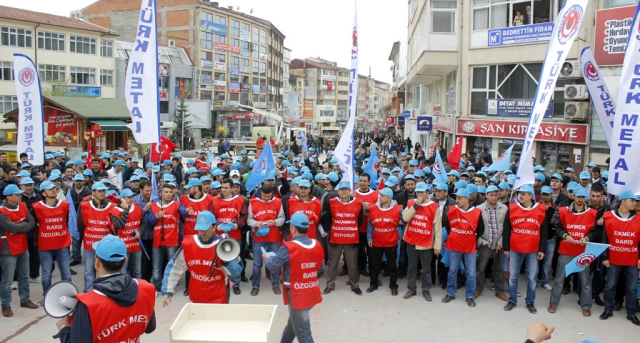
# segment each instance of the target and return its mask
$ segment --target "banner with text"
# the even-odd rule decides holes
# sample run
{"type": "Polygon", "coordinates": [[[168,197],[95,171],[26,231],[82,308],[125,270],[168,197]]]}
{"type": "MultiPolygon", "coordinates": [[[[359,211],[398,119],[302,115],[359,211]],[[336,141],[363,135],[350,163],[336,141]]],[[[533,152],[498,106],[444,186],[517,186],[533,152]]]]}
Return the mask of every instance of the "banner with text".
{"type": "Polygon", "coordinates": [[[594,58],[600,66],[619,65],[623,63],[625,51],[632,21],[635,12],[636,6],[627,6],[608,9],[596,10],[595,31],[594,58]]]}
{"type": "Polygon", "coordinates": [[[615,103],[601,75],[599,67],[595,60],[590,47],[585,47],[582,51],[580,59],[581,70],[597,115],[607,142],[611,147],[611,137],[614,123],[615,111],[615,103]]]}
{"type": "Polygon", "coordinates": [[[28,56],[21,54],[13,54],[13,72],[15,76],[15,82],[19,113],[18,118],[17,141],[17,153],[26,153],[28,157],[28,161],[31,165],[38,166],[44,164],[44,131],[43,108],[40,81],[36,66],[28,56]]]}
{"type": "MultiPolygon", "coordinates": [[[[533,99],[487,99],[486,103],[485,114],[488,116],[515,117],[527,117],[530,115],[533,108],[533,99]]],[[[543,117],[548,118],[552,117],[553,103],[553,98],[549,103],[543,117]]]]}

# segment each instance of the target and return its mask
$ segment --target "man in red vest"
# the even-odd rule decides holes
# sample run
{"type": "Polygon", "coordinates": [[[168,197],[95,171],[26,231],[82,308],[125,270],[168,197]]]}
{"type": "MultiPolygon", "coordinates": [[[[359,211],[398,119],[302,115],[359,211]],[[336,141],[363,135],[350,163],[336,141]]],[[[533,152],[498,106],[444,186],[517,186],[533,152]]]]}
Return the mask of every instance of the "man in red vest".
{"type": "Polygon", "coordinates": [[[371,277],[370,286],[366,291],[368,294],[374,292],[378,287],[378,278],[380,273],[383,254],[386,257],[387,263],[387,270],[390,274],[390,286],[392,297],[398,294],[398,287],[397,282],[398,272],[396,263],[398,243],[399,237],[398,232],[399,228],[402,224],[402,206],[397,204],[393,197],[393,191],[389,188],[385,188],[379,191],[379,198],[376,203],[372,203],[369,207],[367,239],[369,247],[371,248],[371,258],[370,273],[371,277]]]}
{"type": "Polygon", "coordinates": [[[317,240],[309,238],[306,234],[309,227],[309,218],[302,212],[297,212],[292,214],[290,221],[289,230],[291,241],[285,242],[276,253],[270,252],[262,254],[266,267],[274,274],[282,270],[284,282],[284,289],[283,296],[285,305],[288,305],[290,316],[282,335],[281,342],[292,343],[297,336],[298,342],[313,342],[310,325],[310,310],[316,305],[322,302],[318,278],[318,272],[323,262],[324,252],[320,244],[317,240]]]}
{"type": "Polygon", "coordinates": [[[51,285],[51,277],[53,270],[53,263],[54,257],[57,262],[61,275],[61,279],[65,281],[71,281],[71,275],[69,261],[69,250],[68,248],[71,244],[71,238],[67,224],[70,204],[66,201],[57,199],[58,192],[55,185],[48,180],[40,184],[39,188],[42,193],[44,200],[33,204],[31,215],[34,217],[37,225],[37,238],[40,261],[42,272],[42,280],[43,294],[45,294],[51,285]]]}
{"type": "Polygon", "coordinates": [[[518,279],[523,261],[525,262],[528,282],[527,288],[526,305],[529,312],[533,314],[537,313],[534,303],[536,294],[538,264],[538,260],[543,260],[547,241],[547,224],[545,220],[546,210],[545,205],[533,202],[534,191],[532,185],[523,185],[518,190],[518,203],[511,203],[505,218],[503,236],[504,251],[509,260],[509,301],[503,310],[511,311],[517,304],[518,279]]]}
{"type": "MultiPolygon", "coordinates": [[[[587,190],[579,185],[574,191],[574,202],[567,207],[563,207],[559,208],[559,220],[555,224],[556,234],[561,239],[558,252],[559,252],[555,279],[553,285],[548,312],[555,313],[560,300],[565,279],[565,266],[569,263],[577,256],[585,252],[585,243],[593,241],[596,236],[595,225],[596,227],[596,217],[598,213],[595,209],[589,208],[586,204],[587,190]]],[[[588,317],[591,315],[591,309],[592,301],[590,268],[586,268],[579,274],[581,287],[580,300],[583,316],[588,317]]]]}
{"type": "MultiPolygon", "coordinates": [[[[263,184],[260,190],[260,198],[254,198],[250,200],[250,204],[248,210],[248,226],[252,228],[253,242],[253,253],[254,259],[252,276],[251,277],[252,287],[251,296],[257,296],[259,292],[262,268],[262,254],[261,249],[263,248],[268,252],[275,252],[280,248],[281,236],[279,227],[284,225],[285,217],[282,205],[281,199],[274,197],[274,189],[272,185],[263,184]]],[[[273,272],[268,275],[271,281],[273,291],[276,295],[280,295],[281,291],[279,287],[279,272],[273,272]]]]}
{"type": "MultiPolygon", "coordinates": [[[[369,222],[369,214],[365,213],[359,229],[359,239],[358,262],[358,271],[365,276],[369,276],[367,269],[367,262],[369,262],[369,269],[371,269],[371,261],[372,257],[369,244],[368,246],[367,234],[369,222]]],[[[366,173],[362,173],[360,176],[359,188],[355,190],[355,197],[362,202],[371,205],[375,204],[378,200],[379,192],[370,188],[370,175],[366,173]]]]}
{"type": "Polygon", "coordinates": [[[467,189],[460,189],[455,193],[456,197],[456,206],[451,207],[447,213],[447,217],[449,232],[445,247],[449,250],[450,258],[450,265],[448,274],[447,289],[447,294],[442,300],[443,303],[448,303],[455,299],[457,291],[457,276],[461,261],[464,260],[466,279],[465,291],[466,302],[469,307],[475,307],[476,277],[476,246],[477,238],[481,236],[484,232],[484,222],[481,217],[482,211],[476,207],[470,206],[470,191],[467,189]]]}
{"type": "Polygon", "coordinates": [[[638,252],[640,248],[640,217],[635,209],[636,196],[629,190],[621,192],[619,196],[620,205],[618,210],[606,212],[604,218],[604,227],[603,244],[610,244],[609,248],[602,253],[602,265],[608,268],[606,285],[604,293],[605,311],[600,315],[600,320],[605,320],[612,316],[617,284],[620,274],[625,273],[625,290],[627,319],[635,325],[640,326],[640,320],[635,316],[637,305],[637,291],[638,269],[640,269],[640,261],[638,252]]]}
{"type": "MultiPolygon", "coordinates": [[[[298,179],[298,181],[294,180],[292,190],[297,194],[290,197],[286,206],[290,218],[295,213],[300,211],[306,214],[309,219],[309,227],[306,234],[309,238],[316,239],[320,218],[321,216],[322,204],[320,200],[310,195],[311,186],[310,182],[306,180],[298,179]]],[[[322,235],[325,232],[321,232],[322,235]]]]}
{"type": "MultiPolygon", "coordinates": [[[[338,184],[338,197],[330,199],[329,203],[330,210],[325,212],[323,220],[332,224],[329,234],[329,259],[327,285],[323,292],[325,294],[331,293],[335,288],[335,282],[338,272],[338,265],[343,252],[348,271],[351,290],[357,295],[363,295],[359,287],[359,273],[357,267],[357,250],[359,242],[359,228],[363,217],[362,208],[362,202],[356,199],[351,197],[351,186],[349,181],[343,181],[338,184]]],[[[307,180],[301,182],[308,184],[307,180]]]]}
{"type": "Polygon", "coordinates": [[[167,266],[162,284],[163,306],[169,306],[176,287],[183,274],[188,270],[191,275],[189,298],[193,303],[228,304],[230,293],[228,277],[234,278],[240,275],[242,267],[237,261],[238,259],[228,262],[221,261],[217,254],[217,245],[226,235],[222,237],[215,234],[217,227],[216,218],[209,210],[199,212],[194,229],[198,234],[185,236],[181,246],[178,251],[171,259],[167,266]]]}
{"type": "Polygon", "coordinates": [[[106,195],[107,187],[101,182],[95,182],[92,186],[92,198],[81,203],[78,211],[77,220],[78,231],[83,239],[84,245],[84,262],[85,266],[84,277],[84,291],[87,292],[92,289],[95,276],[95,271],[94,267],[95,261],[95,254],[92,244],[99,241],[108,234],[113,232],[110,214],[111,209],[115,206],[106,199],[106,195]]]}
{"type": "Polygon", "coordinates": [[[35,222],[33,218],[30,214],[25,203],[21,202],[23,191],[13,184],[9,184],[3,190],[3,195],[5,199],[0,206],[0,237],[2,249],[0,260],[0,265],[2,268],[2,277],[0,285],[0,299],[2,308],[2,312],[5,317],[12,317],[11,303],[12,299],[10,287],[16,272],[18,276],[18,291],[20,298],[20,306],[26,308],[35,309],[39,307],[30,300],[29,277],[29,257],[26,233],[35,228],[35,222]]]}
{"type": "Polygon", "coordinates": [[[140,279],[142,274],[141,268],[142,260],[142,249],[138,239],[140,238],[144,230],[141,229],[142,212],[142,208],[134,202],[133,198],[134,194],[131,189],[127,188],[120,193],[121,202],[113,208],[111,212],[115,233],[119,237],[125,242],[127,249],[127,258],[123,267],[123,272],[128,273],[128,266],[131,265],[131,277],[140,279]]]}
{"type": "Polygon", "coordinates": [[[110,234],[92,245],[95,252],[95,269],[97,276],[94,285],[94,290],[77,295],[78,305],[72,317],[64,317],[57,321],[58,333],[54,338],[59,338],[62,343],[81,342],[139,342],[141,334],[153,332],[156,327],[154,286],[141,279],[134,279],[122,271],[126,258],[127,252],[126,243],[121,239],[110,234]]]}
{"type": "Polygon", "coordinates": [[[423,182],[418,182],[415,189],[418,198],[409,200],[406,209],[402,212],[403,221],[407,223],[405,230],[403,240],[407,243],[408,266],[408,287],[409,291],[404,295],[403,299],[409,299],[417,294],[416,282],[418,265],[418,258],[423,268],[421,279],[423,298],[427,301],[432,301],[430,290],[432,286],[431,271],[431,261],[434,255],[439,255],[442,243],[442,217],[438,203],[429,200],[427,194],[427,185],[423,182]]]}

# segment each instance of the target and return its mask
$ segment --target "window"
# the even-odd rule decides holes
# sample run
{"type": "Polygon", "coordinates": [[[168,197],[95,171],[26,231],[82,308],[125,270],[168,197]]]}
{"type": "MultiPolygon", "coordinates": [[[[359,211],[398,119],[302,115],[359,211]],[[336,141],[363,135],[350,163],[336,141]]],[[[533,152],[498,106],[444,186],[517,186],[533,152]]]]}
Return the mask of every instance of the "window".
{"type": "Polygon", "coordinates": [[[260,46],[260,53],[262,54],[266,54],[266,47],[264,46],[260,46]]]}
{"type": "Polygon", "coordinates": [[[80,53],[85,54],[96,54],[96,39],[87,37],[75,36],[70,36],[70,52],[80,53]]]}
{"type": "Polygon", "coordinates": [[[431,0],[431,7],[432,22],[431,33],[455,33],[455,23],[457,4],[457,0],[431,0]]]}
{"type": "Polygon", "coordinates": [[[202,36],[201,43],[201,47],[205,49],[209,49],[209,50],[213,49],[213,33],[201,32],[202,36]]]}
{"type": "Polygon", "coordinates": [[[81,85],[96,85],[95,73],[95,69],[91,68],[71,67],[70,70],[71,83],[81,85]]]}
{"type": "Polygon", "coordinates": [[[242,23],[242,30],[246,31],[250,33],[251,29],[250,24],[246,23],[242,23]]]}
{"type": "Polygon", "coordinates": [[[227,26],[226,25],[226,17],[220,16],[221,15],[216,15],[215,18],[215,22],[218,24],[227,26]]]}
{"type": "Polygon", "coordinates": [[[231,56],[230,58],[231,68],[235,69],[239,69],[240,58],[236,56],[231,56]]]}
{"type": "Polygon", "coordinates": [[[0,27],[0,45],[17,47],[30,48],[32,47],[32,30],[8,27],[0,27]]]}
{"type": "Polygon", "coordinates": [[[225,63],[226,61],[226,56],[225,54],[217,53],[215,55],[215,60],[216,62],[220,62],[225,63]]]}
{"type": "Polygon", "coordinates": [[[338,76],[343,77],[349,77],[349,72],[338,72],[338,76]]]}
{"type": "MultiPolygon", "coordinates": [[[[514,0],[473,0],[473,30],[475,31],[525,25],[552,22],[559,11],[558,0],[534,0],[530,1],[514,0]]],[[[615,1],[633,1],[631,0],[612,0],[615,1]]]]}
{"type": "Polygon", "coordinates": [[[267,43],[266,36],[266,31],[261,29],[260,32],[260,42],[261,44],[265,44],[267,43]]]}
{"type": "Polygon", "coordinates": [[[212,75],[213,75],[211,71],[201,71],[201,80],[212,80],[212,75]]]}
{"type": "Polygon", "coordinates": [[[241,94],[237,93],[230,93],[229,95],[230,99],[228,100],[233,101],[237,101],[235,102],[239,101],[239,95],[241,94]]]}
{"type": "Polygon", "coordinates": [[[100,82],[101,86],[113,86],[113,70],[101,70],[100,75],[100,82]]]}
{"type": "Polygon", "coordinates": [[[235,75],[231,74],[229,76],[229,81],[232,82],[239,82],[240,78],[239,75],[235,75]]]}
{"type": "Polygon", "coordinates": [[[320,116],[325,116],[330,117],[334,116],[334,110],[319,110],[320,116]]]}
{"type": "Polygon", "coordinates": [[[255,44],[252,44],[252,48],[253,52],[252,52],[254,60],[259,58],[259,54],[258,49],[259,51],[259,45],[255,44]]]}
{"type": "Polygon", "coordinates": [[[66,80],[66,67],[64,66],[50,65],[46,65],[40,64],[38,70],[39,68],[39,75],[42,82],[51,82],[62,81],[62,82],[66,80]]]}
{"type": "Polygon", "coordinates": [[[349,95],[349,93],[350,92],[341,90],[337,92],[339,93],[337,94],[342,95],[349,95]]]}
{"type": "Polygon", "coordinates": [[[242,68],[240,69],[247,69],[248,71],[249,66],[250,68],[249,59],[246,59],[242,58],[241,61],[241,66],[242,68]]]}
{"type": "Polygon", "coordinates": [[[9,112],[17,108],[18,108],[18,103],[17,96],[0,96],[0,114],[4,114],[9,112]]]}
{"type": "Polygon", "coordinates": [[[636,5],[638,2],[638,0],[606,0],[605,3],[605,8],[612,8],[625,6],[636,5]]]}
{"type": "Polygon", "coordinates": [[[348,100],[338,100],[338,106],[348,106],[348,100]]]}
{"type": "Polygon", "coordinates": [[[231,35],[236,37],[240,35],[240,22],[236,20],[232,19],[230,20],[231,28],[231,35]]]}
{"type": "Polygon", "coordinates": [[[162,76],[158,78],[158,88],[167,89],[169,88],[169,77],[167,76],[162,76]]]}
{"type": "Polygon", "coordinates": [[[63,34],[53,33],[40,31],[38,34],[38,49],[50,50],[55,51],[65,51],[65,35],[63,34]]]}
{"type": "Polygon", "coordinates": [[[0,80],[5,81],[11,81],[15,79],[13,69],[13,63],[11,62],[0,62],[0,80]]]}
{"type": "Polygon", "coordinates": [[[248,84],[250,83],[250,77],[248,76],[243,76],[245,75],[241,76],[241,83],[248,84]]]}
{"type": "Polygon", "coordinates": [[[211,100],[212,98],[212,92],[210,91],[201,90],[200,93],[200,99],[203,100],[211,100]]]}
{"type": "Polygon", "coordinates": [[[215,92],[214,95],[215,100],[225,100],[226,96],[225,98],[225,92],[215,92]]]}
{"type": "Polygon", "coordinates": [[[250,48],[250,42],[242,41],[241,44],[241,48],[244,49],[249,50],[250,48]]]}
{"type": "Polygon", "coordinates": [[[225,44],[226,42],[226,36],[215,34],[215,42],[221,43],[225,44]]]}
{"type": "Polygon", "coordinates": [[[225,81],[226,79],[226,73],[220,72],[216,72],[214,75],[214,79],[220,81],[225,81]]]}
{"type": "Polygon", "coordinates": [[[203,59],[208,61],[212,61],[213,56],[213,52],[201,51],[201,59],[203,59]]]}
{"type": "Polygon", "coordinates": [[[104,57],[112,57],[113,43],[113,41],[109,41],[101,40],[101,56],[104,57]]]}
{"type": "Polygon", "coordinates": [[[236,38],[230,38],[230,41],[231,45],[238,47],[240,46],[240,40],[236,38]]]}
{"type": "Polygon", "coordinates": [[[344,81],[338,81],[338,85],[343,86],[348,86],[349,84],[348,82],[344,81]]]}
{"type": "Polygon", "coordinates": [[[259,72],[259,62],[255,61],[253,61],[253,74],[254,76],[258,76],[259,72]]]}
{"type": "Polygon", "coordinates": [[[208,21],[213,22],[213,14],[205,12],[202,12],[201,15],[201,19],[204,20],[208,21]]]}
{"type": "Polygon", "coordinates": [[[266,75],[266,63],[264,62],[260,62],[260,75],[261,77],[265,77],[266,75]]]}
{"type": "Polygon", "coordinates": [[[256,27],[254,27],[253,30],[253,41],[254,43],[258,43],[259,41],[259,33],[260,29],[256,27]]]}

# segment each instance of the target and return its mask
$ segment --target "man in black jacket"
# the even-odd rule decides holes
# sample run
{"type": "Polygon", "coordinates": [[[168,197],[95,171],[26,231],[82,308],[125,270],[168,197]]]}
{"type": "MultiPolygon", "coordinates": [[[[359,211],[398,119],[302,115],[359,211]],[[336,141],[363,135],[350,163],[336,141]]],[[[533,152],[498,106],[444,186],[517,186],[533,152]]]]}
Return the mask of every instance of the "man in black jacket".
{"type": "Polygon", "coordinates": [[[562,192],[562,187],[564,186],[563,181],[563,176],[558,173],[552,174],[551,180],[552,196],[554,204],[559,207],[563,207],[567,206],[571,203],[571,199],[566,194],[562,192]]]}
{"type": "MultiPolygon", "coordinates": [[[[409,200],[418,198],[415,191],[416,181],[414,175],[410,174],[404,177],[404,186],[405,190],[397,194],[394,200],[396,200],[398,204],[402,206],[402,210],[405,209],[409,200]]],[[[405,277],[407,273],[408,265],[408,260],[406,242],[403,240],[401,240],[399,261],[398,270],[398,277],[405,277]]],[[[435,274],[432,273],[432,278],[435,278],[435,274]]]]}
{"type": "MultiPolygon", "coordinates": [[[[438,203],[442,214],[442,221],[443,225],[449,222],[446,215],[448,211],[450,206],[454,206],[455,202],[450,198],[448,196],[448,190],[449,188],[447,184],[437,184],[435,187],[435,196],[433,201],[438,203]]],[[[436,273],[434,272],[437,262],[437,273],[442,289],[446,289],[447,283],[448,269],[442,262],[442,255],[440,254],[437,259],[432,259],[431,264],[431,270],[432,284],[435,284],[435,279],[436,273]]],[[[443,226],[443,229],[450,229],[443,226]]]]}

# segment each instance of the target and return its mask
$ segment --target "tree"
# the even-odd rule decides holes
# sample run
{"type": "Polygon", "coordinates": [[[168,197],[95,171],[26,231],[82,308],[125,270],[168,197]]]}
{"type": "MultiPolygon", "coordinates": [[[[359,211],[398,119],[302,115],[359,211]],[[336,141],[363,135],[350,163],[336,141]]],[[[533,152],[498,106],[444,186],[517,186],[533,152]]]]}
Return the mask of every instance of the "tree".
{"type": "Polygon", "coordinates": [[[52,96],[75,96],[79,97],[84,95],[73,92],[71,90],[70,80],[66,79],[62,80],[55,80],[42,83],[42,92],[43,96],[51,97],[52,96]]]}
{"type": "Polygon", "coordinates": [[[186,105],[184,97],[181,97],[179,103],[176,107],[176,114],[173,119],[174,127],[170,139],[174,142],[182,142],[179,144],[180,149],[184,150],[185,142],[190,135],[191,134],[189,128],[191,123],[189,119],[190,115],[188,111],[188,105],[186,105]]]}

